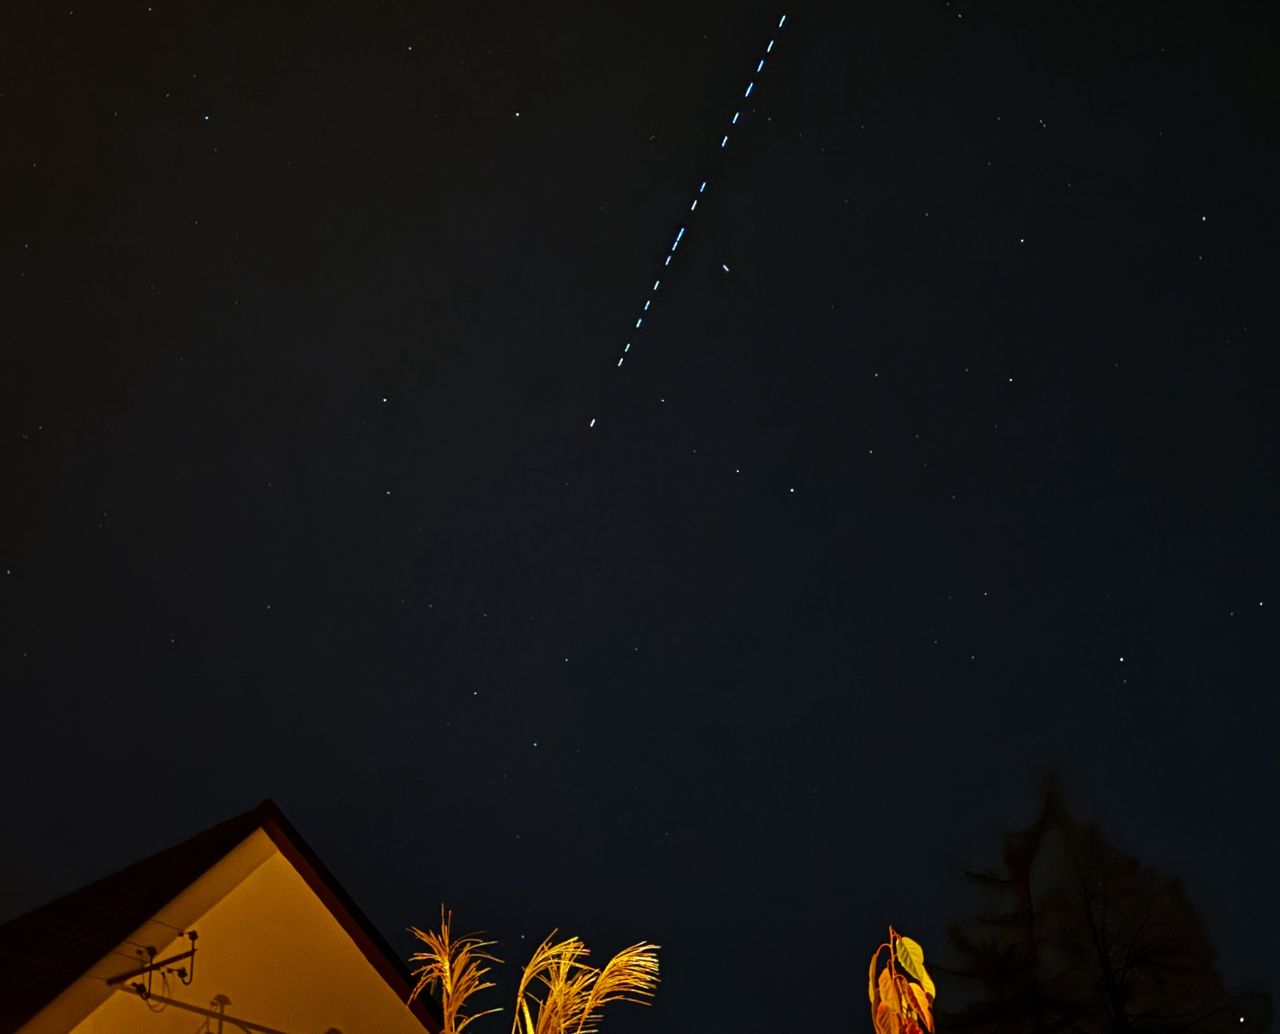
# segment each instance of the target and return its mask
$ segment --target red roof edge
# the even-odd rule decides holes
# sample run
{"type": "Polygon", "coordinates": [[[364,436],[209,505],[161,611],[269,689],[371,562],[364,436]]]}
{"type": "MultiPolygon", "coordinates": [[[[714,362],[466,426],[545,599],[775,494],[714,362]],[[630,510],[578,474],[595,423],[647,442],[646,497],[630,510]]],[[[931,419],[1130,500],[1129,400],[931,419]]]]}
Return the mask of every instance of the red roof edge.
{"type": "MultiPolygon", "coordinates": [[[[252,810],[214,826],[174,846],[0,924],[0,1030],[15,1030],[38,1013],[148,917],[220,860],[257,829],[262,829],[312,890],[388,986],[406,1003],[414,982],[410,970],[270,798],[252,810]]],[[[407,1007],[430,1034],[439,1034],[442,1021],[434,1001],[422,996],[407,1007]]]]}
{"type": "MultiPolygon", "coordinates": [[[[289,821],[275,802],[268,798],[254,810],[261,827],[290,862],[383,979],[406,1003],[414,985],[407,966],[289,821]]],[[[421,996],[408,1006],[415,1017],[433,1034],[439,1034],[442,1022],[433,1001],[421,996]]]]}

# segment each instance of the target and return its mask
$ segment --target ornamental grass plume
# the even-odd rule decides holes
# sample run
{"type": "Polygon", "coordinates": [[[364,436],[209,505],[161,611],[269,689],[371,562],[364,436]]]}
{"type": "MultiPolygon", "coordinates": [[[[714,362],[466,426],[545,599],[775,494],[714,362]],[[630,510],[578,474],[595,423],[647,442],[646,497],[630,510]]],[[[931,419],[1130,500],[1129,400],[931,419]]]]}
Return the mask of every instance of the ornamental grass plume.
{"type": "Polygon", "coordinates": [[[501,1010],[494,1008],[470,1015],[463,1015],[462,1011],[471,995],[496,985],[483,979],[490,970],[484,963],[503,961],[483,950],[497,943],[483,940],[474,933],[454,938],[451,932],[452,914],[442,906],[439,932],[410,927],[410,932],[426,945],[426,949],[411,956],[410,961],[422,964],[412,972],[418,979],[408,999],[411,1004],[424,990],[433,992],[439,987],[442,1016],[441,1034],[460,1034],[473,1020],[501,1010]]]}
{"type": "Polygon", "coordinates": [[[516,1014],[511,1034],[597,1034],[604,1005],[620,1000],[649,1005],[659,980],[658,945],[641,942],[620,951],[599,970],[586,962],[589,951],[579,938],[573,937],[553,943],[554,932],[538,946],[523,972],[516,998],[516,1014]],[[535,992],[539,984],[543,990],[541,999],[535,992]]]}
{"type": "MultiPolygon", "coordinates": [[[[619,951],[600,968],[589,963],[589,948],[576,936],[555,942],[555,930],[539,944],[524,967],[517,987],[512,1034],[598,1034],[604,1006],[617,1000],[649,1005],[659,982],[658,946],[644,941],[619,951]]],[[[472,933],[455,939],[451,932],[452,914],[442,906],[439,932],[410,927],[411,933],[426,945],[425,950],[412,955],[410,961],[421,965],[412,972],[418,981],[409,997],[410,1003],[425,991],[440,994],[442,1018],[441,1034],[460,1034],[474,1019],[502,1010],[495,1008],[472,1014],[463,1013],[469,997],[495,985],[484,979],[491,969],[485,963],[502,961],[485,950],[495,944],[472,933]]]]}

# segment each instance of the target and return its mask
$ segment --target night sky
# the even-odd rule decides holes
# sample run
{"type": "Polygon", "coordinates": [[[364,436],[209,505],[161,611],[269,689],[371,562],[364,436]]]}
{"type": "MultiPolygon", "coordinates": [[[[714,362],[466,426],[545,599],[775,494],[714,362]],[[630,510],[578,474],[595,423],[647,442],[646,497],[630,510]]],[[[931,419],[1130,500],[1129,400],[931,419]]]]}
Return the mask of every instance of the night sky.
{"type": "Polygon", "coordinates": [[[663,944],[663,984],[653,1010],[617,1006],[607,1031],[871,1029],[846,1003],[890,921],[942,961],[947,926],[970,905],[960,870],[997,864],[1000,832],[1032,821],[1040,778],[1056,766],[1072,807],[1146,862],[1186,878],[1235,984],[1280,970],[1275,897],[1277,506],[1274,430],[1280,99],[1269,3],[847,3],[445,4],[5,4],[0,13],[0,462],[2,919],[273,797],[398,949],[447,902],[463,929],[487,928],[515,962],[551,927],[581,935],[601,954],[643,938],[663,944]],[[812,959],[827,983],[796,1005],[787,982],[799,959],[812,959]],[[759,954],[787,939],[777,972],[759,954]]]}

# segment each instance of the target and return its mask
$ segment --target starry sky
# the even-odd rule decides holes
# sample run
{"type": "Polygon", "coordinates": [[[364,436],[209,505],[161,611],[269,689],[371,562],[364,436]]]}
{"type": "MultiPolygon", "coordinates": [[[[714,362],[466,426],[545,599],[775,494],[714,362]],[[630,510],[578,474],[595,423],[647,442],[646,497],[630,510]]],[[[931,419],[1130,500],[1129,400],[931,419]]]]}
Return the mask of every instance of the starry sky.
{"type": "Polygon", "coordinates": [[[398,949],[447,902],[463,928],[488,928],[513,960],[555,926],[606,952],[643,938],[663,944],[664,982],[654,1009],[610,1014],[610,1030],[775,1029],[782,1008],[795,1026],[859,1029],[844,999],[889,921],[941,959],[947,926],[969,906],[960,870],[996,864],[999,831],[1029,823],[1043,773],[1057,767],[1074,808],[1143,860],[1182,876],[1211,926],[1230,983],[1277,971],[1274,859],[1277,513],[1273,424],[1278,146],[1275,21],[1265,3],[799,3],[421,3],[5,5],[0,13],[0,343],[4,500],[0,513],[0,767],[9,846],[0,855],[0,918],[22,911],[273,796],[398,949]],[[823,974],[823,986],[798,1002],[758,953],[786,939],[823,974]]]}

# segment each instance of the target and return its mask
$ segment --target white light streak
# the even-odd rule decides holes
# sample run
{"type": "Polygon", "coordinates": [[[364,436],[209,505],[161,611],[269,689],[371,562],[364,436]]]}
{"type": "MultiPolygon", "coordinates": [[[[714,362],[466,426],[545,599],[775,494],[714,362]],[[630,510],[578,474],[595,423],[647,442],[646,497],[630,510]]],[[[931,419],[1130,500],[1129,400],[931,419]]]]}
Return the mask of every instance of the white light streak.
{"type": "MultiPolygon", "coordinates": [[[[670,266],[673,258],[684,238],[687,227],[682,225],[678,230],[663,263],[663,268],[670,266]]],[[[758,59],[754,74],[759,77],[766,63],[766,56],[772,53],[776,42],[776,36],[769,39],[763,55],[758,59]]],[[[697,195],[691,202],[688,210],[691,214],[697,211],[700,197],[704,194],[708,186],[708,181],[701,180],[697,189],[697,195]]],[[[660,288],[661,278],[655,278],[649,297],[643,303],[642,313],[648,313],[653,300],[652,296],[660,288]]],[[[633,341],[629,341],[624,344],[622,354],[617,361],[617,368],[621,368],[624,364],[625,355],[630,352],[633,341]]],[[[729,125],[730,128],[738,125],[744,112],[740,109],[733,112],[729,125]]],[[[744,99],[750,98],[756,85],[755,79],[749,81],[743,94],[744,99]]],[[[726,149],[730,135],[726,132],[721,138],[720,149],[726,149]]],[[[783,13],[777,24],[777,30],[781,30],[786,23],[787,15],[783,13]]],[[[634,329],[638,330],[642,327],[644,319],[643,315],[635,320],[634,329]]],[[[721,269],[726,273],[732,272],[727,263],[721,263],[721,269]]],[[[595,428],[596,418],[592,417],[589,422],[589,428],[595,428]]],[[[795,489],[791,487],[790,492],[794,493],[795,489]]]]}

